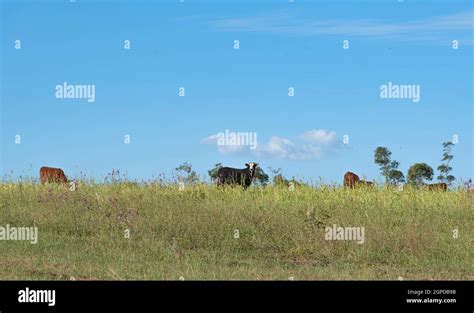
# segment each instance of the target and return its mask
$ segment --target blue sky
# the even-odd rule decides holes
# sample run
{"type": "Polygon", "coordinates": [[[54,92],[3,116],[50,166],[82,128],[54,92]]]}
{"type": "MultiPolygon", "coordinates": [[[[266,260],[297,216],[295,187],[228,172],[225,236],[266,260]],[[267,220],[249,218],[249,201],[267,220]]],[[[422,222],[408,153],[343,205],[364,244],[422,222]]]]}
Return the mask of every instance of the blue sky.
{"type": "Polygon", "coordinates": [[[404,174],[413,163],[425,162],[435,168],[439,165],[442,152],[441,144],[457,135],[458,142],[453,149],[453,176],[465,179],[473,176],[473,49],[473,6],[471,1],[294,1],[184,1],[19,1],[3,0],[1,10],[1,176],[37,176],[42,165],[63,168],[68,176],[78,176],[81,171],[100,179],[113,169],[119,169],[133,179],[147,179],[164,172],[168,177],[177,165],[188,161],[199,174],[204,174],[218,162],[234,167],[243,167],[245,162],[256,161],[268,172],[268,167],[282,168],[284,176],[339,182],[348,169],[370,179],[381,179],[373,158],[373,150],[378,146],[388,146],[404,174]],[[218,146],[213,138],[224,130],[257,133],[257,149],[218,146]],[[83,99],[57,99],[55,87],[64,83],[95,85],[95,103],[83,99]],[[380,87],[390,82],[401,85],[418,85],[421,91],[421,100],[380,98],[380,87]],[[179,97],[179,87],[185,87],[185,97],[179,97]],[[124,49],[124,40],[130,40],[130,49],[124,49]],[[453,49],[453,40],[459,40],[459,49],[453,49]],[[124,142],[124,135],[130,135],[130,145],[124,142]],[[15,49],[16,40],[21,40],[21,49],[15,49]],[[240,49],[234,49],[234,40],[239,40],[240,49]],[[16,135],[21,135],[21,144],[15,144],[16,135]],[[349,48],[344,50],[343,40],[348,40],[349,48]],[[294,88],[294,96],[287,95],[290,87],[294,88]]]}

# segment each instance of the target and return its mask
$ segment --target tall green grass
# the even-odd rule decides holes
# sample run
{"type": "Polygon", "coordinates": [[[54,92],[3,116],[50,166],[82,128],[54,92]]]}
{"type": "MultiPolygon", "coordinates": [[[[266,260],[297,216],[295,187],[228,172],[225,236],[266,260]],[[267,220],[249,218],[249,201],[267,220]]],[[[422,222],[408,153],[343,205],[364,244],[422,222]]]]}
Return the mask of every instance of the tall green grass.
{"type": "Polygon", "coordinates": [[[474,209],[471,197],[465,190],[443,192],[406,188],[402,191],[388,188],[351,190],[329,186],[317,188],[298,186],[292,192],[286,188],[249,188],[246,192],[239,188],[218,189],[214,186],[198,185],[180,191],[177,185],[129,184],[83,184],[73,193],[63,186],[28,183],[2,183],[0,187],[0,226],[38,226],[39,242],[35,245],[20,241],[0,241],[0,279],[153,279],[176,280],[217,279],[286,280],[292,277],[296,280],[397,279],[474,279],[474,209]],[[333,225],[365,227],[365,244],[357,244],[353,241],[326,241],[324,229],[333,225]],[[455,228],[459,233],[459,238],[452,238],[455,228]]]}

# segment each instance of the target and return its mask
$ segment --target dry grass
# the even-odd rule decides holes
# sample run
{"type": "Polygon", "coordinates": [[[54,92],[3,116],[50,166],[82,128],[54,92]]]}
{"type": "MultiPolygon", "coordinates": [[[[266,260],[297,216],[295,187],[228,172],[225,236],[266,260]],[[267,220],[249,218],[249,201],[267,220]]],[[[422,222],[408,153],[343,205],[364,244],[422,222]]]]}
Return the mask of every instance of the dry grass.
{"type": "Polygon", "coordinates": [[[468,194],[462,190],[445,192],[409,189],[347,190],[331,187],[313,188],[302,186],[292,191],[280,188],[251,188],[245,192],[238,188],[221,190],[205,185],[189,187],[182,191],[175,186],[120,184],[82,184],[77,191],[71,192],[63,187],[52,185],[41,186],[33,183],[2,183],[0,187],[0,226],[38,226],[40,240],[36,245],[18,241],[0,241],[0,279],[160,279],[234,279],[269,280],[294,278],[311,280],[326,279],[403,279],[474,279],[474,207],[468,194]],[[324,239],[324,228],[334,224],[341,226],[357,226],[365,228],[365,243],[360,245],[352,241],[328,241],[324,239]],[[453,239],[454,228],[459,229],[459,238],[453,239]],[[130,230],[130,238],[125,238],[125,230],[130,230]],[[234,238],[237,229],[241,238],[234,238]]]}

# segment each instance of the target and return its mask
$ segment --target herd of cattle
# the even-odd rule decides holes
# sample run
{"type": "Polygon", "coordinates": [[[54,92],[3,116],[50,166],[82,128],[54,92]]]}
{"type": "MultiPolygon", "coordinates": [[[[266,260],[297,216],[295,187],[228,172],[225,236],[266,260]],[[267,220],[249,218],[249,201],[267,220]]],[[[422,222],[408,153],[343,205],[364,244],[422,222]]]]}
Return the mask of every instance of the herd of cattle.
{"type": "MultiPolygon", "coordinates": [[[[218,170],[216,182],[217,186],[230,185],[241,185],[246,190],[251,184],[255,177],[256,171],[258,164],[253,162],[245,163],[246,167],[247,168],[241,169],[226,167],[222,167],[218,170]]],[[[40,183],[55,183],[70,184],[71,189],[76,189],[76,180],[69,181],[61,168],[41,167],[40,172],[40,183]]],[[[358,175],[352,172],[345,172],[343,183],[344,187],[353,188],[360,186],[373,187],[374,183],[366,180],[361,180],[358,175]]],[[[447,191],[447,183],[436,183],[427,185],[429,190],[438,190],[447,191]]]]}

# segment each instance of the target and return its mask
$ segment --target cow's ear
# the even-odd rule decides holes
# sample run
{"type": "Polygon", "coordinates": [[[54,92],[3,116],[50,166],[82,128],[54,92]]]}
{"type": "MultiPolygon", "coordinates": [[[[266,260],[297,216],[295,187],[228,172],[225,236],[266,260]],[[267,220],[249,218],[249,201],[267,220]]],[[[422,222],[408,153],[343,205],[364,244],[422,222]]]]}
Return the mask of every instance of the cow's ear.
{"type": "Polygon", "coordinates": [[[246,168],[247,167],[250,167],[249,163],[245,163],[246,168]]]}
{"type": "Polygon", "coordinates": [[[256,163],[255,162],[254,167],[256,167],[260,164],[256,163]]]}

